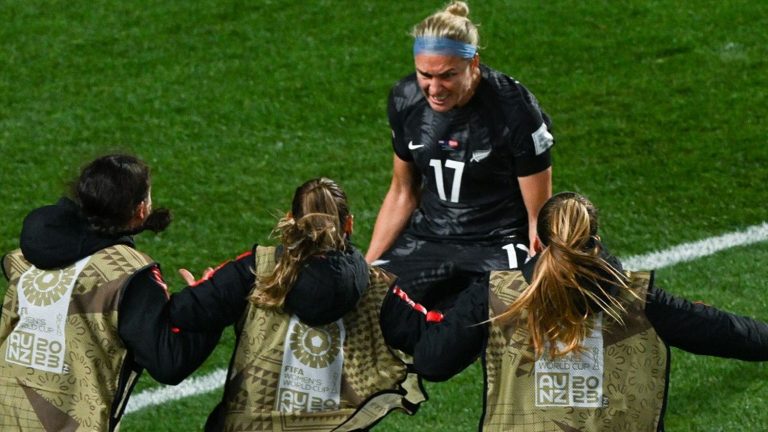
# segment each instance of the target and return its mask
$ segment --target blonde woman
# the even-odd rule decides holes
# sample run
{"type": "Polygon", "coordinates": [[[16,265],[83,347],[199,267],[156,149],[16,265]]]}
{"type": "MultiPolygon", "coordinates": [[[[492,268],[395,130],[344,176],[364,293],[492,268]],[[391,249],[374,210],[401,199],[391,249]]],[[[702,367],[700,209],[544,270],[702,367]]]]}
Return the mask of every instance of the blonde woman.
{"type": "Polygon", "coordinates": [[[428,17],[412,28],[415,72],[395,83],[389,95],[388,110],[394,154],[391,184],[379,211],[366,259],[398,275],[402,289],[412,298],[429,306],[441,303],[448,295],[448,290],[461,288],[467,277],[491,270],[517,268],[538,248],[535,235],[537,211],[551,194],[551,167],[550,148],[554,145],[549,118],[540,108],[533,94],[515,79],[481,63],[479,34],[476,26],[469,18],[469,7],[463,1],[455,1],[428,17]]]}
{"type": "Polygon", "coordinates": [[[486,392],[481,431],[503,431],[515,429],[612,431],[617,430],[661,431],[666,404],[669,368],[669,345],[697,354],[756,361],[768,361],[768,324],[672,296],[655,286],[652,272],[624,272],[619,261],[609,255],[599,239],[597,211],[585,197],[574,193],[561,193],[549,199],[540,211],[537,231],[544,248],[523,270],[491,272],[460,294],[453,308],[443,312],[441,322],[431,322],[394,292],[388,296],[382,312],[384,335],[392,346],[413,345],[415,370],[430,379],[445,380],[482,355],[486,379],[486,392]]]}
{"type": "Polygon", "coordinates": [[[316,431],[367,429],[394,408],[412,413],[424,397],[414,376],[408,376],[405,365],[385,346],[378,323],[380,305],[386,292],[395,285],[395,277],[382,270],[369,268],[361,254],[349,242],[354,223],[343,190],[329,178],[319,178],[304,183],[295,192],[290,212],[278,222],[275,231],[281,242],[277,247],[256,246],[252,251],[213,271],[171,299],[170,315],[175,325],[184,330],[213,331],[234,323],[238,340],[230,365],[223,399],[207,420],[206,431],[235,430],[267,431],[300,429],[316,431]]]}

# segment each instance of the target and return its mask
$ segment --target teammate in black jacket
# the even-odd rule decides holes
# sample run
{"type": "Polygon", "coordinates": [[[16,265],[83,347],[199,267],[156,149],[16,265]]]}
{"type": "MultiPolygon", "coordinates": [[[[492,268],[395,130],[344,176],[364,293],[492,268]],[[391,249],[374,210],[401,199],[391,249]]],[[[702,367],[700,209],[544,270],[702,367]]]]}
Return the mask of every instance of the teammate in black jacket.
{"type": "MultiPolygon", "coordinates": [[[[368,427],[403,397],[410,413],[423,397],[411,399],[400,383],[409,379],[406,365],[386,348],[378,326],[381,300],[396,279],[379,269],[370,269],[363,256],[348,240],[354,224],[344,191],[330,179],[320,178],[307,181],[296,189],[290,212],[278,222],[275,233],[279,234],[280,243],[276,248],[261,247],[215,269],[206,270],[202,279],[195,282],[188,271],[182,270],[185,279],[191,286],[172,296],[169,312],[173,324],[187,331],[219,331],[225,326],[236,324],[237,341],[230,366],[223,399],[209,416],[205,431],[217,431],[249,427],[261,430],[283,430],[296,422],[307,430],[330,430],[347,421],[351,411],[356,411],[355,430],[368,427]],[[277,379],[281,370],[298,370],[301,376],[304,366],[309,367],[305,380],[318,366],[310,362],[298,367],[278,349],[295,342],[298,348],[285,348],[285,353],[302,352],[305,340],[301,334],[279,323],[294,322],[293,315],[302,323],[319,329],[324,334],[320,326],[331,325],[343,318],[347,336],[340,337],[344,346],[339,379],[331,383],[318,377],[316,387],[326,393],[338,390],[341,402],[321,410],[308,405],[285,407],[285,395],[277,408],[274,402],[278,395],[293,394],[288,380],[277,379]],[[356,380],[356,376],[362,377],[366,385],[347,384],[346,380],[356,380]],[[253,380],[254,373],[262,378],[253,380]]],[[[303,400],[323,398],[317,389],[314,393],[301,392],[303,400]]],[[[318,352],[333,352],[331,340],[317,348],[318,352]]]]}
{"type": "MultiPolygon", "coordinates": [[[[488,354],[489,329],[503,322],[526,327],[531,338],[527,349],[538,359],[543,357],[561,359],[571,352],[577,353],[583,348],[584,338],[593,328],[590,320],[601,311],[605,317],[602,322],[613,321],[625,326],[628,313],[626,308],[615,302],[628,287],[620,262],[609,254],[598,239],[596,210],[584,196],[572,193],[562,193],[552,197],[541,210],[538,230],[544,250],[522,267],[521,271],[528,286],[504,313],[489,316],[491,274],[477,278],[471,286],[460,294],[452,308],[442,311],[428,311],[408,299],[403,293],[393,289],[385,300],[382,312],[382,327],[385,338],[390,346],[414,353],[414,369],[425,378],[437,381],[446,380],[465,368],[481,355],[485,359],[488,354]]],[[[652,277],[647,288],[644,309],[637,313],[650,322],[653,330],[665,345],[679,348],[692,353],[752,361],[768,361],[768,324],[748,317],[740,316],[670,295],[655,285],[652,277]]],[[[663,430],[663,406],[657,429],[663,430]]],[[[486,407],[495,402],[486,398],[486,407]]],[[[634,392],[633,388],[625,388],[626,393],[634,392]]],[[[634,353],[626,360],[631,363],[634,353]]],[[[666,387],[663,396],[666,401],[666,387]]]]}
{"type": "MultiPolygon", "coordinates": [[[[81,405],[40,405],[39,398],[29,398],[38,420],[47,425],[58,424],[64,427],[63,419],[101,430],[117,428],[136,377],[144,368],[157,381],[167,384],[177,384],[194,371],[213,350],[220,337],[220,332],[183,332],[168,323],[168,292],[158,264],[135,249],[134,235],[148,229],[156,232],[164,230],[171,221],[170,212],[165,209],[152,210],[149,167],[133,156],[116,154],[97,158],[83,169],[74,189],[74,199],[62,198],[56,204],[35,209],[25,218],[20,238],[20,250],[6,256],[4,269],[8,278],[15,269],[8,264],[11,255],[24,257],[16,260],[42,275],[32,283],[15,281],[21,287],[9,286],[4,307],[0,321],[0,345],[12,333],[26,328],[37,319],[50,320],[50,326],[60,326],[58,332],[49,333],[52,343],[64,344],[62,386],[56,389],[60,400],[81,400],[81,405]],[[56,281],[56,275],[85,259],[91,260],[83,273],[77,275],[69,306],[64,305],[63,321],[55,316],[34,317],[29,311],[33,306],[20,309],[18,291],[23,290],[28,302],[44,299],[55,299],[67,286],[56,281]],[[104,387],[99,394],[109,406],[103,407],[95,401],[97,412],[80,411],[83,400],[94,396],[89,393],[68,394],[64,383],[93,381],[104,387]],[[129,268],[125,261],[121,261],[125,256],[134,257],[140,262],[134,272],[112,281],[110,275],[112,266],[129,268]],[[88,376],[73,376],[80,356],[103,355],[93,365],[103,364],[104,368],[86,366],[88,376]],[[107,371],[106,364],[115,361],[123,347],[127,350],[117,369],[107,371]],[[90,343],[104,351],[118,346],[115,352],[89,352],[81,346],[90,343]],[[92,284],[106,278],[104,284],[86,292],[92,284]],[[94,342],[86,339],[89,331],[100,339],[94,342]],[[67,339],[56,340],[62,330],[66,331],[67,339]],[[88,331],[72,324],[86,322],[88,331]],[[109,419],[102,418],[105,409],[109,419]],[[122,257],[116,250],[126,251],[122,257]]],[[[0,430],[24,429],[30,420],[22,417],[18,401],[0,398],[0,430]]],[[[4,379],[14,375],[20,361],[0,362],[0,374],[4,379]]],[[[27,375],[45,382],[50,370],[29,367],[27,375]]],[[[71,392],[83,391],[73,384],[71,392]]],[[[3,351],[1,358],[8,359],[3,351]]]]}

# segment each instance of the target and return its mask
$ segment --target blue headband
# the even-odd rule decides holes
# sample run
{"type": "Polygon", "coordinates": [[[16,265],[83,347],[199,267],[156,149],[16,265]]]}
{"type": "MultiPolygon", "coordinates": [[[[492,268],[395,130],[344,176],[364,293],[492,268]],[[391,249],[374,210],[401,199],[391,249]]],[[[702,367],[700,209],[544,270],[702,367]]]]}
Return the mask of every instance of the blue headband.
{"type": "Polygon", "coordinates": [[[453,39],[440,37],[416,37],[414,42],[413,51],[413,55],[424,54],[432,54],[456,56],[466,59],[470,59],[474,57],[477,52],[477,47],[473,45],[461,42],[453,39]]]}

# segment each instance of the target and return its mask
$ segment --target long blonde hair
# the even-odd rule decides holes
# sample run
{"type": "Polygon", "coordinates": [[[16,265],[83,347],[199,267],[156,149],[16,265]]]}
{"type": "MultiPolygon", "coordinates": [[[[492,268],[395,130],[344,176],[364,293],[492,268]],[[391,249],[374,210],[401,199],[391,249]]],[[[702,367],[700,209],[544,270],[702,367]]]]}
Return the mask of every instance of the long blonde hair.
{"type": "Polygon", "coordinates": [[[442,10],[438,11],[424,19],[420,23],[413,27],[411,34],[414,37],[439,37],[452,39],[476,46],[479,46],[479,34],[476,26],[468,17],[469,13],[469,9],[466,3],[462,1],[453,1],[442,10]]]}
{"type": "Polygon", "coordinates": [[[296,189],[293,199],[291,212],[279,220],[273,232],[274,236],[279,237],[283,249],[274,270],[269,276],[257,278],[256,286],[250,298],[251,303],[262,306],[279,308],[283,306],[286,295],[295,283],[302,266],[309,257],[331,251],[345,250],[347,246],[347,234],[344,229],[349,215],[346,193],[333,181],[327,178],[316,178],[306,182],[296,189]]]}
{"type": "Polygon", "coordinates": [[[612,319],[621,323],[625,309],[616,297],[606,290],[606,285],[627,289],[627,277],[615,269],[600,256],[602,248],[597,237],[597,211],[591,202],[583,196],[572,192],[556,194],[546,202],[539,213],[537,232],[545,248],[538,258],[531,283],[517,299],[497,319],[501,321],[516,320],[526,323],[537,357],[546,352],[552,358],[563,356],[573,351],[580,352],[582,344],[592,327],[592,318],[596,312],[603,312],[612,319]]]}

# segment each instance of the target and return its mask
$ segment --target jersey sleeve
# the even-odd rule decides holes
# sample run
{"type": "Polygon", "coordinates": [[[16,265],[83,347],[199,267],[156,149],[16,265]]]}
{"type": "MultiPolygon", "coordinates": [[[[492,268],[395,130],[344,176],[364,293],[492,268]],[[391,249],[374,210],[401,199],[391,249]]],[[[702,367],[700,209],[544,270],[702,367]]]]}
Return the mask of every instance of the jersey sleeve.
{"type": "Polygon", "coordinates": [[[176,385],[200,366],[214,349],[221,335],[221,330],[210,332],[187,332],[174,327],[169,320],[167,287],[158,266],[153,266],[136,273],[124,289],[119,309],[118,333],[135,364],[144,369],[157,381],[165,384],[176,385]]]}
{"type": "Polygon", "coordinates": [[[396,87],[390,91],[388,99],[388,108],[387,106],[389,124],[391,130],[393,150],[398,157],[404,161],[411,162],[413,158],[409,149],[408,148],[408,144],[404,142],[404,126],[397,107],[396,87]]]}
{"type": "Polygon", "coordinates": [[[234,323],[241,317],[248,303],[248,296],[255,282],[253,253],[249,252],[220,266],[210,275],[190,286],[171,296],[169,308],[169,315],[173,325],[184,330],[197,331],[216,331],[234,323]]]}
{"type": "Polygon", "coordinates": [[[768,326],[765,322],[723,311],[705,304],[691,302],[685,299],[674,296],[657,287],[650,287],[646,308],[646,315],[663,341],[669,345],[695,354],[731,358],[749,361],[768,361],[768,326]]]}
{"type": "Polygon", "coordinates": [[[542,171],[551,166],[551,158],[550,151],[555,142],[551,129],[551,121],[548,115],[542,111],[535,96],[521,84],[516,82],[520,96],[519,123],[512,141],[512,152],[515,159],[515,169],[518,177],[528,176],[542,171]]]}

